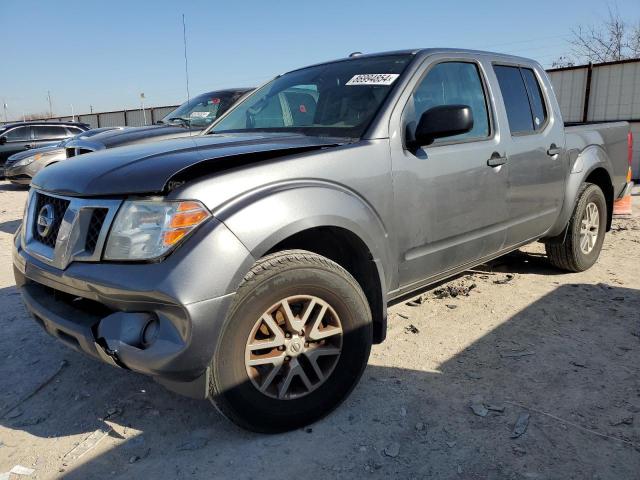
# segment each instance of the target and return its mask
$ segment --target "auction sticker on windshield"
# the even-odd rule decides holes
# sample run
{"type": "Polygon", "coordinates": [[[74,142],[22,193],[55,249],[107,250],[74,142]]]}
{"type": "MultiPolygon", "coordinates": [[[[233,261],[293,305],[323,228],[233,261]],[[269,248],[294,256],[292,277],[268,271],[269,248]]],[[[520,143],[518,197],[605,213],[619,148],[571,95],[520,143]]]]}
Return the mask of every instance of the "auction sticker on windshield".
{"type": "Polygon", "coordinates": [[[346,84],[347,86],[352,85],[391,85],[397,78],[400,74],[357,74],[352,77],[346,84]]]}

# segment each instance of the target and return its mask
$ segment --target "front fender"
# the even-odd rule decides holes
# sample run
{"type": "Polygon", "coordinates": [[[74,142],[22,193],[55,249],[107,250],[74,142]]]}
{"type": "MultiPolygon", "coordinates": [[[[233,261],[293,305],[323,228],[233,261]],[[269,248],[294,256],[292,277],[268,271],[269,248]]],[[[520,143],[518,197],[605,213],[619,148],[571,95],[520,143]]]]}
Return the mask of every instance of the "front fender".
{"type": "Polygon", "coordinates": [[[573,212],[577,200],[577,196],[581,186],[589,175],[598,168],[602,168],[606,170],[610,179],[613,178],[611,161],[602,147],[595,145],[590,145],[576,155],[577,151],[573,150],[568,152],[570,160],[570,171],[567,180],[563,205],[557,220],[552,229],[548,232],[547,237],[553,237],[561,234],[567,225],[573,212]]]}
{"type": "Polygon", "coordinates": [[[392,273],[387,230],[380,217],[369,203],[355,192],[341,185],[319,180],[299,180],[265,187],[245,194],[216,208],[213,212],[214,216],[225,224],[245,246],[254,258],[259,258],[280,242],[297,233],[315,227],[341,227],[358,236],[368,248],[378,269],[383,296],[387,285],[393,285],[394,278],[392,273]]]}

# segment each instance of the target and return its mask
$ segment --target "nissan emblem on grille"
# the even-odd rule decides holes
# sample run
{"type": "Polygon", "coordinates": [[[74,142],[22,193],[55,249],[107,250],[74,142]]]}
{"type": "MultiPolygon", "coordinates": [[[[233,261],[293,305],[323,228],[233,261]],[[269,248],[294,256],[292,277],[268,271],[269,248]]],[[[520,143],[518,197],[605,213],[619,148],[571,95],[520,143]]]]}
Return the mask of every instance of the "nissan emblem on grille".
{"type": "Polygon", "coordinates": [[[45,204],[40,210],[38,214],[37,221],[37,231],[40,236],[44,238],[48,236],[52,229],[53,225],[55,221],[55,214],[53,206],[50,204],[45,204]]]}

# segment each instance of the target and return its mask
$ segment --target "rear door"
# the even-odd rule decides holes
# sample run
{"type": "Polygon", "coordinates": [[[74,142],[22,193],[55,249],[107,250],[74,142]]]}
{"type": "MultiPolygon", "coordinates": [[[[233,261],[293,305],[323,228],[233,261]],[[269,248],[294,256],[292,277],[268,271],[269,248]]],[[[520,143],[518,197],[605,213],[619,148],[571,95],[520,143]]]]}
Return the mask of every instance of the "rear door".
{"type": "Polygon", "coordinates": [[[55,125],[37,125],[32,127],[34,139],[34,141],[36,148],[49,145],[53,145],[70,136],[63,125],[55,125]]]}
{"type": "Polygon", "coordinates": [[[23,151],[32,147],[31,130],[31,126],[18,126],[13,128],[12,128],[3,134],[4,142],[0,146],[0,163],[4,164],[7,158],[15,153],[23,151]]]}
{"type": "Polygon", "coordinates": [[[504,122],[509,128],[504,130],[504,138],[508,159],[508,177],[509,185],[507,198],[509,227],[507,233],[505,247],[511,247],[540,237],[553,225],[559,213],[564,195],[566,169],[564,165],[564,126],[560,117],[555,115],[549,99],[550,87],[543,82],[546,78],[530,66],[510,64],[494,64],[493,69],[499,85],[504,107],[500,113],[506,117],[504,122]]]}
{"type": "Polygon", "coordinates": [[[503,164],[505,155],[495,119],[495,108],[485,70],[492,66],[469,55],[461,54],[453,58],[440,55],[429,57],[415,81],[400,99],[391,119],[391,145],[395,219],[399,258],[399,286],[408,289],[443,273],[497,251],[501,248],[505,236],[507,169],[503,164]],[[411,152],[403,140],[409,131],[413,131],[421,114],[434,106],[463,104],[471,107],[474,123],[473,131],[460,135],[440,139],[411,152]]]}

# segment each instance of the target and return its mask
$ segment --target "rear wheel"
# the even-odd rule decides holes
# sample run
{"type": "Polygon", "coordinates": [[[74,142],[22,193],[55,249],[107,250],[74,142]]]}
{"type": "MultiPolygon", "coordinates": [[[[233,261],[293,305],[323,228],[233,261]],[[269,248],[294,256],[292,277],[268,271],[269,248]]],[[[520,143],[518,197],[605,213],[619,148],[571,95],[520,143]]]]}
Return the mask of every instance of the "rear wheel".
{"type": "Polygon", "coordinates": [[[346,397],[357,383],[367,363],[372,342],[371,313],[365,296],[356,280],[344,269],[327,258],[303,250],[289,250],[270,255],[258,261],[244,279],[237,293],[210,368],[210,398],[222,413],[242,427],[261,432],[285,431],[307,425],[331,411],[346,397]]]}
{"type": "Polygon", "coordinates": [[[564,270],[575,272],[587,270],[597,261],[603,244],[607,222],[607,213],[606,202],[603,192],[596,184],[585,183],[580,190],[574,211],[568,225],[563,241],[555,243],[551,242],[546,244],[546,252],[551,263],[555,266],[564,270]]]}

